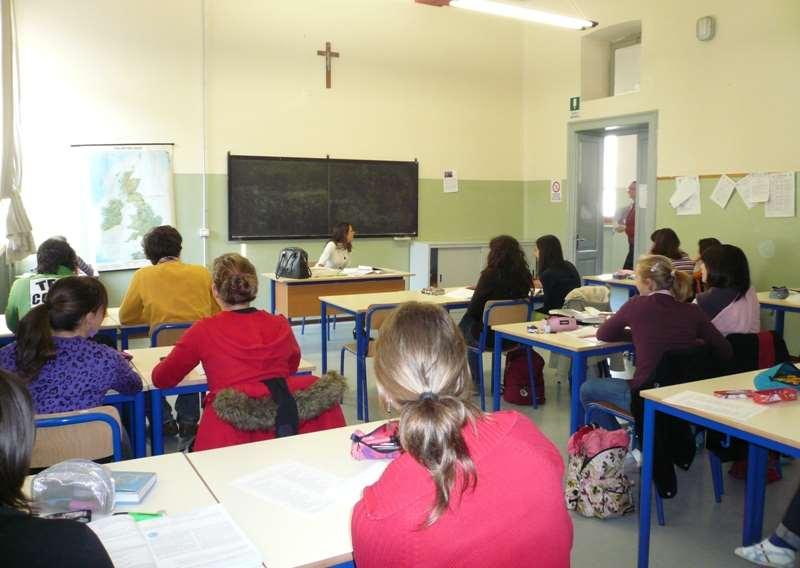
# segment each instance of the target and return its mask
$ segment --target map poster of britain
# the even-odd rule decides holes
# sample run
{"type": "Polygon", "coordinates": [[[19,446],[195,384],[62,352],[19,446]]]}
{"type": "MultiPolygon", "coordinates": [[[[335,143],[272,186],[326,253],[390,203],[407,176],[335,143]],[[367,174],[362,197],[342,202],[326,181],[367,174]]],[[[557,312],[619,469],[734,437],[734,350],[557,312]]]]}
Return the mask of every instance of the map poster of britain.
{"type": "Polygon", "coordinates": [[[93,258],[97,269],[103,271],[136,268],[149,264],[144,255],[141,243],[143,236],[153,227],[166,224],[174,225],[172,145],[91,145],[76,147],[79,157],[78,163],[79,181],[90,222],[88,227],[89,257],[93,258]]]}

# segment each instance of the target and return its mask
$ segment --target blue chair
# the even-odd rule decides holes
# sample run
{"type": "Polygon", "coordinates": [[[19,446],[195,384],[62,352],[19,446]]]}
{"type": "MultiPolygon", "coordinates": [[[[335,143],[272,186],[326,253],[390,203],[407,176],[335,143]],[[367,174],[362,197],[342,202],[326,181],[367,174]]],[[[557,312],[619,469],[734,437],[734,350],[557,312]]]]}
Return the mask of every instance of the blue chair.
{"type": "MultiPolygon", "coordinates": [[[[486,409],[483,361],[483,354],[489,350],[488,343],[491,326],[504,324],[525,322],[530,319],[533,306],[529,298],[488,301],[484,308],[482,322],[482,330],[476,346],[468,346],[468,357],[473,356],[477,358],[478,386],[482,411],[486,409]]],[[[527,353],[529,378],[533,405],[534,408],[538,408],[535,381],[532,360],[532,348],[528,346],[523,346],[527,353]]]]}
{"type": "Polygon", "coordinates": [[[31,468],[43,468],[68,459],[80,458],[94,460],[106,458],[111,455],[114,461],[123,460],[122,449],[120,420],[116,409],[110,405],[66,413],[38,416],[35,421],[37,434],[31,460],[31,468]]]}
{"type": "MultiPolygon", "coordinates": [[[[376,304],[368,307],[365,317],[365,333],[368,343],[367,351],[364,358],[356,361],[357,369],[357,396],[357,416],[359,420],[369,421],[368,396],[366,376],[366,358],[375,356],[375,344],[371,332],[379,330],[390,311],[398,306],[391,304],[376,304]]],[[[340,352],[340,374],[344,375],[344,369],[345,353],[348,352],[357,355],[357,343],[350,343],[343,346],[340,352]]]]}
{"type": "Polygon", "coordinates": [[[190,328],[193,322],[181,322],[179,323],[166,323],[158,325],[152,329],[150,339],[150,346],[154,347],[174,345],[186,330],[190,328]]]}
{"type": "MultiPolygon", "coordinates": [[[[607,402],[596,401],[586,404],[586,415],[589,416],[591,412],[603,412],[628,422],[631,435],[631,447],[634,447],[636,436],[635,419],[631,413],[617,406],[607,402]]],[[[724,486],[721,461],[714,453],[709,451],[709,462],[712,478],[715,502],[720,503],[721,497],[724,493],[724,486]]],[[[656,510],[658,525],[665,526],[665,519],[663,505],[663,500],[654,486],[656,510]]]]}

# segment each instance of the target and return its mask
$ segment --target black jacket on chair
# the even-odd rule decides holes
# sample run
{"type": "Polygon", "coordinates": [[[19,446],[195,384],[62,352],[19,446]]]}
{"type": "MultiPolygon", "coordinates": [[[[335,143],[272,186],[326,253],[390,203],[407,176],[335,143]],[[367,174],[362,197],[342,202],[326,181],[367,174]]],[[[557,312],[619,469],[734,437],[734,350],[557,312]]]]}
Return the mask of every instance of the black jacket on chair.
{"type": "MultiPolygon", "coordinates": [[[[677,480],[673,464],[688,470],[694,458],[696,448],[694,434],[688,422],[663,414],[657,414],[655,426],[653,479],[660,496],[664,498],[674,497],[677,492],[677,480]]],[[[662,387],[716,377],[724,373],[724,366],[715,360],[711,348],[705,345],[688,349],[667,351],[663,356],[654,372],[645,384],[642,389],[662,387]]],[[[636,393],[632,393],[631,410],[636,421],[638,438],[643,441],[642,435],[644,411],[644,400],[636,393]]]]}

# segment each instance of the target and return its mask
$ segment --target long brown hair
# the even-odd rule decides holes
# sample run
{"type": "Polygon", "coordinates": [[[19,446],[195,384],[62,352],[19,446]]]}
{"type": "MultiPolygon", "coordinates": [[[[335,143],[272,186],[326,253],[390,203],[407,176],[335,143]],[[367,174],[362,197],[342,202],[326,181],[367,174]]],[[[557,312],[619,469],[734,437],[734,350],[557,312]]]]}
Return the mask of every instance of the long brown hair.
{"type": "Polygon", "coordinates": [[[236,253],[227,253],[216,258],[213,263],[212,278],[214,284],[221,299],[228,304],[233,305],[251,302],[256,298],[258,289],[258,280],[254,265],[246,258],[236,253]]]}
{"type": "Polygon", "coordinates": [[[337,247],[346,249],[348,252],[352,252],[352,243],[348,241],[347,236],[352,226],[349,222],[339,222],[332,228],[331,239],[337,247]]]}
{"type": "Polygon", "coordinates": [[[21,377],[27,380],[35,378],[43,366],[56,356],[56,349],[52,337],[52,331],[74,331],[86,315],[103,307],[104,313],[108,303],[107,293],[103,285],[98,279],[86,277],[70,276],[58,280],[52,284],[43,303],[30,310],[20,322],[17,334],[16,353],[17,370],[21,377]]]}
{"type": "Polygon", "coordinates": [[[402,448],[430,472],[436,488],[436,498],[425,525],[433,525],[449,506],[458,471],[462,474],[461,494],[478,482],[475,468],[461,431],[468,422],[472,423],[483,414],[471,401],[471,377],[467,361],[466,346],[462,335],[446,311],[434,305],[411,302],[402,305],[392,313],[382,327],[376,347],[375,369],[379,388],[383,396],[400,409],[399,435],[402,448]]]}
{"type": "Polygon", "coordinates": [[[0,506],[29,511],[28,501],[22,489],[25,478],[28,474],[35,435],[33,404],[27,388],[15,375],[0,369],[0,506]]]}
{"type": "Polygon", "coordinates": [[[680,302],[684,302],[692,296],[693,291],[692,286],[693,280],[691,275],[687,272],[675,269],[671,260],[665,256],[659,255],[644,255],[638,259],[635,269],[636,276],[641,280],[650,279],[654,282],[657,290],[670,290],[676,299],[680,302]]]}
{"type": "Polygon", "coordinates": [[[523,282],[530,283],[531,279],[530,269],[524,253],[517,239],[508,235],[500,235],[490,240],[490,248],[484,273],[497,273],[500,279],[507,282],[523,282]]]}
{"type": "Polygon", "coordinates": [[[661,255],[674,260],[679,260],[687,254],[680,248],[681,241],[675,231],[670,228],[662,228],[655,231],[651,234],[651,240],[653,243],[650,253],[653,255],[661,255]]]}

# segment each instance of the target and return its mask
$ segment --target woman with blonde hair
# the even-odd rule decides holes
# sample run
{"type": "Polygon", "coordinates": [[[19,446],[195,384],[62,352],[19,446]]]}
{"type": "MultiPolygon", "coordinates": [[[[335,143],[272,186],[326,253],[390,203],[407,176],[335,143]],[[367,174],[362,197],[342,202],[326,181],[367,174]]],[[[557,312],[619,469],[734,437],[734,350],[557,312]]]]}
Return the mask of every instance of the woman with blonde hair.
{"type": "Polygon", "coordinates": [[[168,356],[155,367],[152,374],[154,384],[160,388],[173,388],[201,362],[208,381],[209,391],[193,449],[202,450],[268,439],[280,436],[344,426],[345,420],[339,403],[344,386],[340,377],[317,378],[311,375],[296,375],[300,360],[300,350],[291,328],[283,316],[276,316],[250,306],[257,294],[258,282],[255,268],[249,260],[238,254],[230,253],[216,258],[213,265],[212,292],[222,311],[197,322],[182,336],[168,356]],[[295,401],[294,392],[305,391],[301,401],[295,401]]]}
{"type": "MultiPolygon", "coordinates": [[[[640,295],[630,299],[598,329],[596,336],[600,341],[633,341],[636,355],[636,368],[631,381],[610,378],[588,379],[581,387],[581,401],[584,407],[591,402],[600,401],[609,402],[626,410],[630,410],[631,392],[639,390],[655,370],[663,354],[670,350],[691,348],[701,342],[710,345],[716,357],[722,360],[732,357],[732,349],[728,342],[712,324],[707,315],[696,304],[686,303],[693,293],[691,274],[675,268],[671,259],[658,255],[641,256],[635,267],[635,283],[640,295]]],[[[595,423],[609,430],[620,428],[615,418],[605,413],[595,413],[586,417],[587,423],[595,423]]]]}
{"type": "Polygon", "coordinates": [[[355,563],[360,567],[383,566],[469,567],[533,565],[552,568],[569,566],[573,528],[563,500],[562,477],[565,469],[559,452],[529,419],[512,410],[485,415],[471,402],[471,381],[464,338],[445,310],[429,304],[408,303],[395,310],[384,324],[377,345],[375,365],[379,395],[399,413],[399,442],[405,452],[389,466],[377,483],[365,489],[362,500],[356,504],[351,521],[355,563]],[[486,545],[503,541],[503,546],[486,545]]]}

